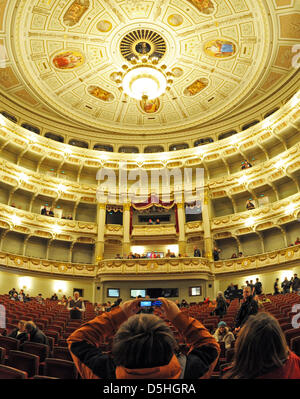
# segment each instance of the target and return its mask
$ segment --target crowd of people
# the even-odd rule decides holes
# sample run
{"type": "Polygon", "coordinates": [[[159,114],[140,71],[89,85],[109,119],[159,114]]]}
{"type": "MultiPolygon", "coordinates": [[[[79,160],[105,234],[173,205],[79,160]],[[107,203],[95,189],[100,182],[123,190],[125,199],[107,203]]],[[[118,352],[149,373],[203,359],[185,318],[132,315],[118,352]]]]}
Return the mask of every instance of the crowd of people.
{"type": "MultiPolygon", "coordinates": [[[[51,207],[50,209],[45,205],[41,210],[41,215],[45,216],[54,217],[55,217],[54,210],[55,209],[51,207]]],[[[61,219],[73,220],[73,218],[72,214],[69,214],[67,217],[63,215],[62,214],[61,219]]]]}

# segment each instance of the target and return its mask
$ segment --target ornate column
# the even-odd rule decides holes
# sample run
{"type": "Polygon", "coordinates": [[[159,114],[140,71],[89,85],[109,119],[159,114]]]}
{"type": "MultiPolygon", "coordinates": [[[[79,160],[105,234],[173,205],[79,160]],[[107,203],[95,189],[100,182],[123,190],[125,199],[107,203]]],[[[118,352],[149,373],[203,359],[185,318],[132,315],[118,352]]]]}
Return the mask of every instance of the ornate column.
{"type": "Polygon", "coordinates": [[[127,203],[123,204],[123,256],[127,256],[130,252],[130,203],[127,203]]]}
{"type": "Polygon", "coordinates": [[[178,239],[179,253],[183,255],[186,253],[186,245],[185,226],[185,211],[184,202],[182,203],[177,203],[178,226],[179,228],[179,235],[178,239]]]}
{"type": "Polygon", "coordinates": [[[95,247],[95,263],[96,263],[102,259],[103,259],[104,253],[105,230],[106,212],[106,203],[98,203],[97,206],[97,239],[95,247]]]}
{"type": "Polygon", "coordinates": [[[213,248],[213,240],[211,232],[211,227],[210,225],[212,217],[211,207],[211,203],[210,203],[208,190],[206,187],[204,190],[204,198],[202,206],[202,218],[203,222],[204,238],[204,245],[205,255],[209,260],[213,260],[213,254],[212,256],[213,248]]]}

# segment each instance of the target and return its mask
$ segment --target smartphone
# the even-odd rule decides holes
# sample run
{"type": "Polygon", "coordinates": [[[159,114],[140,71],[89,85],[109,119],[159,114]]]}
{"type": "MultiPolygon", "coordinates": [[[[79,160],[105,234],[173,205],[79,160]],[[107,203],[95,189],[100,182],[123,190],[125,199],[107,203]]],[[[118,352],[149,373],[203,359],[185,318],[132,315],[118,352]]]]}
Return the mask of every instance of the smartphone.
{"type": "Polygon", "coordinates": [[[162,302],[156,299],[150,299],[148,300],[144,300],[140,301],[140,307],[153,307],[153,306],[157,307],[161,307],[162,303],[162,302]]]}

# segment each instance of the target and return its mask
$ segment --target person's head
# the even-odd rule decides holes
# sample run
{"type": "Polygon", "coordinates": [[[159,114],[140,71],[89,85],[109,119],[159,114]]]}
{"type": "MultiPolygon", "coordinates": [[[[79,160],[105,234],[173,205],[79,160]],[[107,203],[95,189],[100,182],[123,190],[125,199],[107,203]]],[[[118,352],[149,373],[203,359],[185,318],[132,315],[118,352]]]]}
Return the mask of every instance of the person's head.
{"type": "Polygon", "coordinates": [[[226,322],[222,321],[218,323],[218,328],[220,333],[223,334],[226,330],[227,325],[226,322]]]}
{"type": "Polygon", "coordinates": [[[34,322],[33,321],[29,321],[25,324],[25,328],[26,332],[30,334],[37,328],[34,322]]]}
{"type": "Polygon", "coordinates": [[[15,292],[13,295],[14,298],[15,296],[15,298],[19,295],[15,292]]]}
{"type": "Polygon", "coordinates": [[[25,332],[25,326],[27,322],[23,320],[21,320],[19,321],[17,326],[20,332],[25,332]]]}
{"type": "Polygon", "coordinates": [[[172,332],[168,325],[161,319],[155,315],[145,314],[139,314],[131,317],[121,325],[114,338],[112,352],[116,365],[125,367],[130,369],[159,367],[168,364],[177,348],[177,344],[172,332]]]}
{"type": "Polygon", "coordinates": [[[250,284],[254,283],[253,282],[253,280],[250,280],[250,284]]]}
{"type": "Polygon", "coordinates": [[[260,281],[259,280],[259,278],[256,278],[256,282],[260,281]]]}
{"type": "Polygon", "coordinates": [[[223,295],[222,291],[219,291],[217,294],[218,299],[219,298],[223,297],[223,295]]]}
{"type": "Polygon", "coordinates": [[[279,278],[276,278],[276,282],[280,281],[279,280],[279,278]]]}
{"type": "Polygon", "coordinates": [[[284,279],[286,282],[288,280],[286,276],[284,279]]]}
{"type": "Polygon", "coordinates": [[[250,297],[251,293],[251,287],[247,286],[245,287],[244,287],[243,291],[243,295],[244,299],[248,299],[246,298],[250,297]]]}
{"type": "Polygon", "coordinates": [[[75,291],[74,294],[74,299],[77,300],[79,299],[79,292],[75,291]]]}
{"type": "Polygon", "coordinates": [[[294,278],[297,278],[297,274],[294,274],[294,278]]]}
{"type": "Polygon", "coordinates": [[[284,334],[277,320],[269,313],[262,312],[250,317],[240,331],[235,346],[235,350],[232,368],[224,378],[243,378],[248,379],[255,378],[283,365],[288,356],[289,351],[284,334]]]}

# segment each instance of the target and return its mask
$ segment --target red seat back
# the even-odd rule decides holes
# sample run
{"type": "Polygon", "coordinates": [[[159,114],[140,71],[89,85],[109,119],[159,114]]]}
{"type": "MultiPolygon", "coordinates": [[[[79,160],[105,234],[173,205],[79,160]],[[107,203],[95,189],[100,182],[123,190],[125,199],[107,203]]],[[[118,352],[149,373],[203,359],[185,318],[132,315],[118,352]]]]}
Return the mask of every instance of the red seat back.
{"type": "Polygon", "coordinates": [[[27,379],[28,377],[26,372],[19,370],[16,369],[9,366],[4,365],[0,364],[0,379],[27,379]]]}
{"type": "Polygon", "coordinates": [[[8,357],[7,364],[9,366],[27,372],[28,376],[28,377],[32,377],[37,374],[38,374],[40,361],[39,357],[33,354],[28,353],[24,352],[11,350],[8,357]]]}
{"type": "Polygon", "coordinates": [[[77,379],[78,377],[78,372],[73,362],[65,360],[52,358],[48,358],[45,360],[44,375],[45,375],[62,379],[77,379]]]}

